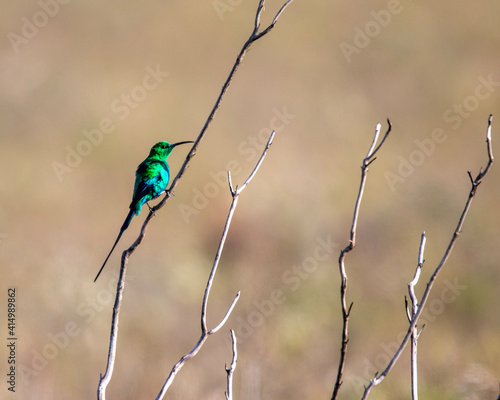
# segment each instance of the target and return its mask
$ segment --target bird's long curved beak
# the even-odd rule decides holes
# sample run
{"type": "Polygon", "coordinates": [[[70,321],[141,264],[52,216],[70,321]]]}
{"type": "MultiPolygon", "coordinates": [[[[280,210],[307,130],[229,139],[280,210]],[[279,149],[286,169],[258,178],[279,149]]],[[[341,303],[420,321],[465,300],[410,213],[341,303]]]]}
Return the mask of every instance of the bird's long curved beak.
{"type": "Polygon", "coordinates": [[[171,145],[172,149],[173,148],[179,145],[190,143],[194,143],[194,141],[181,141],[183,142],[179,142],[172,144],[171,145]]]}

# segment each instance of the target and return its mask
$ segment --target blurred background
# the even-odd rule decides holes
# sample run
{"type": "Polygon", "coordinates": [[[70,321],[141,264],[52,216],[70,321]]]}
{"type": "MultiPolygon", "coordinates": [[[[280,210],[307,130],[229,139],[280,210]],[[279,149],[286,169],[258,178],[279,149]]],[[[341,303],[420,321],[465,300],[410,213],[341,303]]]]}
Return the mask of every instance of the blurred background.
{"type": "MultiPolygon", "coordinates": [[[[499,27],[500,4],[496,1],[423,3],[403,1],[341,2],[295,0],[280,18],[274,30],[254,44],[239,69],[221,107],[173,197],[149,225],[146,238],[130,259],[120,322],[115,371],[107,392],[109,398],[147,399],[156,397],[171,368],[198,341],[202,296],[231,201],[225,171],[231,168],[234,184],[241,184],[252,170],[272,129],[277,131],[275,141],[256,177],[241,195],[209,301],[209,327],[217,325],[238,290],[242,296],[227,323],[179,373],[166,398],[222,399],[226,385],[225,364],[231,361],[229,328],[236,330],[239,357],[234,382],[235,399],[330,399],[337,370],[341,329],[338,260],[339,250],[347,245],[362,163],[377,123],[390,118],[394,129],[370,170],[360,214],[356,249],[347,256],[348,300],[354,302],[350,323],[350,341],[341,398],[356,399],[375,372],[382,371],[408,326],[403,300],[415,270],[421,232],[427,232],[426,262],[416,291],[419,297],[449,242],[470,190],[468,170],[475,176],[487,161],[485,138],[488,114],[500,117],[499,27]]],[[[121,252],[135,240],[147,210],[135,218],[98,281],[92,283],[129,209],[136,168],[156,142],[196,139],[241,48],[252,30],[258,1],[200,0],[153,2],[26,0],[5,4],[1,17],[1,67],[0,226],[1,292],[6,305],[8,288],[17,288],[17,398],[58,399],[95,397],[100,374],[105,372],[112,308],[121,252]]],[[[480,187],[452,255],[437,280],[422,320],[426,325],[418,344],[420,396],[430,399],[497,398],[500,373],[499,256],[498,167],[495,163],[480,187]]],[[[378,399],[410,399],[409,349],[390,375],[371,395],[378,399]]],[[[265,27],[284,1],[268,0],[261,21],[265,27]]],[[[175,174],[190,148],[182,145],[168,160],[175,174]]],[[[493,118],[493,153],[500,137],[500,120],[493,118]]],[[[0,310],[1,325],[6,332],[6,306],[0,310]]],[[[0,362],[2,372],[8,369],[6,352],[0,362]]],[[[9,395],[3,378],[2,397],[9,395]]]]}

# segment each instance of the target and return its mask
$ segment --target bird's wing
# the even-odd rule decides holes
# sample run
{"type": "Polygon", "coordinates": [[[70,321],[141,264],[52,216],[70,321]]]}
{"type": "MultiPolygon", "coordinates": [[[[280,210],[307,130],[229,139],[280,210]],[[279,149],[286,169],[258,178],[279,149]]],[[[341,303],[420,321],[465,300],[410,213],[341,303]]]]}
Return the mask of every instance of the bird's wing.
{"type": "Polygon", "coordinates": [[[143,204],[148,201],[157,197],[166,190],[169,179],[169,168],[166,162],[159,160],[146,160],[140,164],[136,172],[136,178],[133,198],[130,208],[134,207],[139,212],[143,204]]]}

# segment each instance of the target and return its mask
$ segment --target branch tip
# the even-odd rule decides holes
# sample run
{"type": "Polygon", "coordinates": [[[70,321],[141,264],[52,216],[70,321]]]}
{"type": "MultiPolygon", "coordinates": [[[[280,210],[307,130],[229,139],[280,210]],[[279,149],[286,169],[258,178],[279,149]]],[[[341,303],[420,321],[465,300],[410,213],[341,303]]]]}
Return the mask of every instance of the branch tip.
{"type": "MultiPolygon", "coordinates": [[[[482,170],[474,180],[470,171],[467,171],[472,187],[453,234],[441,260],[429,279],[419,305],[416,301],[416,297],[414,293],[414,286],[418,279],[418,275],[421,269],[421,265],[417,266],[414,279],[409,284],[409,291],[412,302],[412,319],[405,336],[395,354],[378,378],[378,371],[365,389],[362,400],[367,398],[371,390],[385,378],[398,360],[411,337],[412,339],[412,354],[416,355],[416,348],[415,341],[423,330],[425,326],[424,323],[417,335],[417,323],[422,313],[434,284],[440,271],[449,258],[458,237],[461,231],[466,217],[470,208],[473,197],[479,184],[488,171],[493,161],[492,151],[490,137],[490,132],[487,132],[488,154],[488,162],[484,170],[482,170]]],[[[413,383],[417,381],[412,376],[412,387],[416,387],[413,383]]],[[[491,123],[491,114],[488,123],[488,129],[491,123]]],[[[425,236],[425,231],[422,235],[422,243],[425,236]]],[[[412,374],[417,371],[412,369],[412,374]]],[[[412,368],[417,364],[415,363],[412,368]]],[[[422,257],[421,261],[424,261],[422,257]]]]}

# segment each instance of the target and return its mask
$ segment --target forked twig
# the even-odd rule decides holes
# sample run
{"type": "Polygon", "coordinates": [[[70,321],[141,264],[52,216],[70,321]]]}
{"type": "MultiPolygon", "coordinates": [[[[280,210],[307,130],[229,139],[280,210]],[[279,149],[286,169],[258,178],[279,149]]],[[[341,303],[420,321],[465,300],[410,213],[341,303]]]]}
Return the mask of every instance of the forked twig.
{"type": "Polygon", "coordinates": [[[227,383],[226,400],[232,400],[232,387],[233,375],[236,367],[237,359],[237,342],[235,334],[233,330],[231,328],[230,332],[232,341],[232,349],[233,355],[232,360],[230,366],[225,368],[226,369],[227,377],[227,383]]]}
{"type": "MultiPolygon", "coordinates": [[[[418,262],[413,279],[408,285],[409,296],[411,303],[411,311],[409,307],[408,302],[405,296],[405,305],[407,315],[410,325],[418,310],[418,300],[415,293],[415,287],[418,282],[424,262],[424,255],[426,239],[424,231],[421,236],[418,257],[418,262]]],[[[419,336],[425,325],[422,327],[420,332],[417,331],[417,325],[415,325],[412,331],[411,336],[411,380],[412,400],[418,400],[418,379],[417,356],[417,348],[419,336]]]]}
{"type": "Polygon", "coordinates": [[[374,377],[365,388],[362,399],[366,399],[371,391],[376,385],[380,384],[391,370],[401,355],[409,340],[417,324],[419,318],[422,313],[435,281],[440,271],[447,261],[461,232],[465,219],[471,206],[472,201],[483,178],[489,170],[494,160],[492,148],[491,127],[492,119],[492,115],[489,115],[486,138],[488,161],[483,171],[481,167],[477,176],[473,179],[471,173],[468,172],[471,182],[471,188],[465,205],[460,217],[456,228],[441,260],[428,281],[426,288],[422,296],[421,302],[416,312],[411,321],[410,325],[406,334],[394,356],[389,362],[387,366],[380,374],[376,373],[374,377]]]}
{"type": "Polygon", "coordinates": [[[333,392],[331,399],[333,400],[337,398],[339,390],[342,384],[342,379],[346,358],[346,354],[348,342],[348,326],[349,318],[353,303],[347,307],[346,299],[347,285],[347,276],[345,266],[345,256],[354,248],[356,241],[357,223],[358,223],[360,207],[368,172],[369,166],[376,158],[375,156],[388,136],[392,128],[391,122],[387,119],[388,128],[383,138],[377,146],[380,134],[381,124],[377,124],[373,140],[366,156],[363,160],[361,168],[361,178],[359,190],[355,205],[353,219],[350,233],[349,244],[340,252],[339,261],[339,268],[341,280],[341,286],[340,290],[342,314],[343,318],[343,324],[339,364],[333,392]]]}
{"type": "Polygon", "coordinates": [[[272,30],[283,12],[293,0],[287,0],[274,17],[270,25],[263,30],[259,32],[260,26],[260,18],[264,9],[265,0],[259,0],[254,26],[251,34],[239,53],[233,66],[206,121],[178,173],[173,180],[170,187],[166,192],[164,198],[155,206],[150,211],[146,217],[140,231],[139,235],[132,245],[122,253],[121,261],[120,274],[113,310],[107,363],[105,374],[100,376],[97,393],[98,400],[105,400],[105,394],[106,388],[110,381],[114,368],[114,363],[116,355],[119,315],[123,294],[126,273],[126,269],[130,256],[141,243],[145,236],[148,226],[156,211],[162,208],[171,196],[179,180],[183,175],[187,168],[191,160],[195,155],[197,149],[222,102],[222,100],[238,68],[251,45],[256,41],[272,30]]]}
{"type": "MultiPolygon", "coordinates": [[[[161,400],[170,386],[177,374],[187,361],[196,355],[210,335],[218,331],[223,325],[229,316],[240,296],[239,290],[222,321],[215,328],[208,330],[207,326],[207,313],[208,299],[220,258],[227,236],[229,228],[238,200],[239,195],[255,175],[265,157],[274,137],[275,132],[273,131],[260,158],[251,174],[239,189],[233,190],[230,183],[232,201],[223,231],[222,235],[212,268],[208,279],[202,304],[201,317],[201,334],[200,338],[192,350],[181,358],[173,367],[160,392],[155,400],[161,400]]],[[[230,180],[230,174],[228,171],[228,176],[230,180]]]]}

